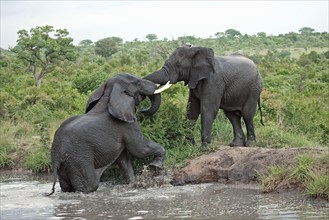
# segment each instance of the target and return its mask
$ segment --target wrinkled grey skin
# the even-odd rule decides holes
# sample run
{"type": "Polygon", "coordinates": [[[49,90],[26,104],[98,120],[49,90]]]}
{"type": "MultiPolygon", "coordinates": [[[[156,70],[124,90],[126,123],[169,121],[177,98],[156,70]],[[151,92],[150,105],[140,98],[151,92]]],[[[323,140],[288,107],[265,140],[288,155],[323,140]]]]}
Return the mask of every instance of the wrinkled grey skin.
{"type": "Polygon", "coordinates": [[[162,146],[145,138],[140,129],[136,120],[135,107],[144,98],[153,94],[157,86],[150,81],[139,78],[131,74],[126,73],[122,73],[110,79],[98,88],[90,97],[87,103],[85,114],[72,117],[64,121],[56,132],[54,138],[51,151],[51,156],[54,179],[52,191],[49,195],[54,194],[54,187],[58,176],[61,189],[64,192],[73,192],[78,191],[87,193],[97,190],[100,178],[104,170],[115,162],[123,171],[129,183],[134,181],[134,174],[131,162],[129,156],[132,155],[138,158],[154,155],[154,159],[149,165],[159,168],[163,168],[163,163],[165,150],[162,146]]]}
{"type": "MultiPolygon", "coordinates": [[[[144,78],[158,84],[164,84],[169,80],[173,84],[183,80],[189,88],[189,96],[187,108],[187,117],[190,121],[189,125],[193,128],[196,120],[201,113],[201,137],[202,143],[201,150],[204,150],[211,141],[211,135],[212,125],[219,109],[223,109],[225,114],[232,124],[234,137],[229,146],[251,146],[256,140],[253,121],[258,102],[260,110],[260,95],[263,83],[255,64],[250,59],[238,54],[227,56],[215,56],[213,50],[209,48],[199,47],[189,47],[185,46],[176,49],[170,57],[165,62],[164,66],[159,70],[144,78]],[[247,133],[247,139],[246,139],[241,126],[241,119],[242,117],[246,125],[247,133]]],[[[145,113],[151,116],[159,107],[161,102],[160,95],[155,95],[151,97],[152,105],[145,113]]],[[[193,137],[186,137],[190,139],[194,142],[193,137]]]]}

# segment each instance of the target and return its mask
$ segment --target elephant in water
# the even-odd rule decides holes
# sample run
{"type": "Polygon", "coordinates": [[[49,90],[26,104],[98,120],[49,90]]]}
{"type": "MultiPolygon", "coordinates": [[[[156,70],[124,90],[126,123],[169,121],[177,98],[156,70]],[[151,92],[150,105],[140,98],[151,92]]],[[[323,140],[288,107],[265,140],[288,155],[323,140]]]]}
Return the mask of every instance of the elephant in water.
{"type": "Polygon", "coordinates": [[[124,171],[125,176],[129,182],[134,182],[134,174],[131,162],[128,153],[140,159],[154,154],[154,159],[149,165],[161,169],[163,165],[165,150],[161,145],[145,138],[140,129],[136,120],[135,108],[138,103],[146,97],[156,93],[161,92],[164,88],[158,89],[153,82],[140,78],[128,73],[122,73],[110,79],[99,87],[90,97],[86,106],[86,113],[72,117],[64,121],[55,133],[51,151],[51,156],[54,181],[52,191],[49,195],[53,194],[56,182],[58,177],[62,192],[73,192],[78,191],[87,193],[97,190],[102,173],[106,168],[115,163],[124,171]]]}
{"type": "MultiPolygon", "coordinates": [[[[234,137],[229,146],[251,146],[256,140],[253,120],[258,103],[261,115],[260,99],[263,83],[262,78],[258,71],[256,66],[253,61],[239,54],[235,54],[228,56],[215,56],[214,51],[211,48],[186,46],[177,48],[165,62],[161,69],[143,78],[158,84],[164,85],[168,81],[173,84],[182,81],[189,87],[189,95],[187,107],[187,118],[190,120],[192,129],[201,113],[201,150],[204,150],[211,141],[211,135],[212,125],[219,109],[223,109],[226,116],[232,124],[234,137]],[[241,124],[241,117],[244,121],[248,132],[246,141],[241,124]]],[[[150,96],[152,103],[150,108],[144,111],[145,114],[150,115],[154,114],[160,106],[161,100],[161,94],[150,96]]],[[[193,134],[188,137],[194,143],[193,134]]]]}

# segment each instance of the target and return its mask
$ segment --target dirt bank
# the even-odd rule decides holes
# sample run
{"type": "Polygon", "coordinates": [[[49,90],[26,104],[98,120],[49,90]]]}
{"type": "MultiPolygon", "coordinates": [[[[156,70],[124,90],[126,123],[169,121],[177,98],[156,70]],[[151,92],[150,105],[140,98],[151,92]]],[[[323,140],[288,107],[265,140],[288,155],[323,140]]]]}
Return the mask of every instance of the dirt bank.
{"type": "Polygon", "coordinates": [[[285,165],[289,166],[294,164],[296,161],[296,155],[305,153],[315,155],[323,155],[326,151],[328,154],[328,149],[322,148],[283,148],[277,149],[253,147],[233,147],[223,146],[219,151],[198,157],[190,161],[187,166],[174,172],[173,180],[170,182],[174,185],[178,185],[204,183],[216,182],[223,183],[256,183],[258,177],[262,174],[272,165],[285,165]]]}

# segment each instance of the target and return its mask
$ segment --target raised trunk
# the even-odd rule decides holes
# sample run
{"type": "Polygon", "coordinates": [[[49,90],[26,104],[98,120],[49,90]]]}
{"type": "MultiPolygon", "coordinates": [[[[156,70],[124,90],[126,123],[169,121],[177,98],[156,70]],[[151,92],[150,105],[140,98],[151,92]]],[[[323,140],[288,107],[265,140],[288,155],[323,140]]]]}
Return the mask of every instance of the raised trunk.
{"type": "MultiPolygon", "coordinates": [[[[169,80],[169,75],[167,71],[163,68],[145,77],[144,78],[144,79],[149,80],[157,84],[161,84],[162,85],[166,84],[169,80]]],[[[150,116],[154,114],[159,108],[161,104],[161,97],[160,93],[155,95],[149,96],[149,98],[151,102],[151,107],[142,111],[143,114],[150,116]]]]}
{"type": "Polygon", "coordinates": [[[149,80],[157,84],[159,84],[163,85],[167,83],[170,79],[168,71],[164,68],[161,68],[161,69],[145,77],[144,78],[144,79],[149,80]]]}

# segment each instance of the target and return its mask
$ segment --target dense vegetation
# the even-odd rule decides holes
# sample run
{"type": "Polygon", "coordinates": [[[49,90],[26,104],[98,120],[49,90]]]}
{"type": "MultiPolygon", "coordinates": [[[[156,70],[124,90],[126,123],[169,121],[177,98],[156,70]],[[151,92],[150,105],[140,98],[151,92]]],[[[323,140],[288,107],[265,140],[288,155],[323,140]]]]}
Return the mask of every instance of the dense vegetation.
{"type": "MultiPolygon", "coordinates": [[[[174,40],[158,40],[155,34],[147,35],[148,42],[142,42],[137,39],[132,42],[123,42],[121,38],[111,37],[94,42],[86,39],[70,50],[70,59],[56,59],[51,65],[38,88],[31,72],[31,62],[22,58],[22,45],[18,40],[18,45],[10,50],[1,49],[0,65],[1,69],[0,86],[0,167],[29,169],[36,172],[50,171],[50,148],[54,133],[62,121],[70,116],[83,113],[88,96],[93,90],[110,77],[120,72],[130,72],[142,77],[160,68],[168,56],[178,47],[188,42],[193,45],[213,48],[217,55],[226,55],[236,51],[245,55],[256,62],[264,80],[264,87],[261,97],[265,126],[261,126],[259,113],[256,114],[255,122],[258,147],[284,147],[329,146],[329,33],[314,32],[313,28],[301,28],[298,33],[292,32],[275,36],[261,32],[256,35],[244,35],[233,29],[216,33],[215,37],[204,39],[192,36],[184,36],[174,40]]],[[[164,146],[167,150],[166,167],[181,166],[188,159],[200,154],[197,146],[191,146],[185,139],[185,134],[192,131],[185,130],[185,111],[188,89],[179,83],[164,93],[160,110],[153,117],[147,117],[138,112],[139,123],[146,136],[164,146]]],[[[221,112],[213,127],[213,143],[209,150],[218,149],[219,144],[228,144],[232,137],[231,125],[221,112]]],[[[57,41],[53,40],[47,49],[54,53],[65,53],[52,44],[57,41]]],[[[58,38],[64,43],[68,34],[66,30],[59,30],[58,38]]],[[[194,132],[196,140],[199,140],[199,122],[194,132]]],[[[45,53],[42,47],[48,44],[49,38],[45,42],[38,53],[45,53]]],[[[146,100],[138,109],[144,108],[149,104],[146,100]]],[[[18,32],[27,38],[28,32],[18,32]]],[[[36,49],[29,44],[26,48],[36,49]]],[[[52,27],[48,26],[48,31],[53,31],[52,27]]],[[[36,68],[42,71],[42,66],[36,68]]],[[[38,54],[32,52],[30,56],[38,54]]],[[[70,44],[70,38],[66,43],[70,44]]]]}

